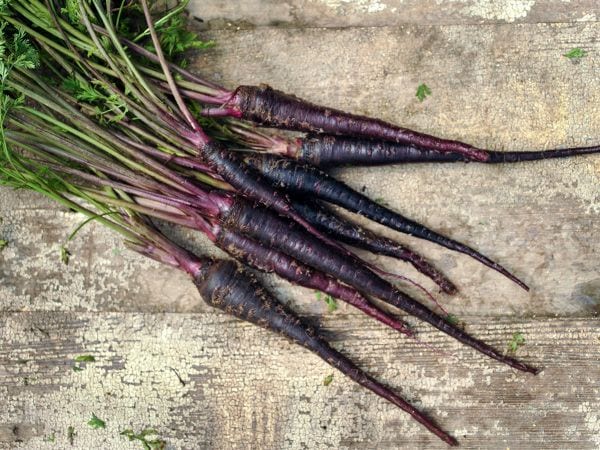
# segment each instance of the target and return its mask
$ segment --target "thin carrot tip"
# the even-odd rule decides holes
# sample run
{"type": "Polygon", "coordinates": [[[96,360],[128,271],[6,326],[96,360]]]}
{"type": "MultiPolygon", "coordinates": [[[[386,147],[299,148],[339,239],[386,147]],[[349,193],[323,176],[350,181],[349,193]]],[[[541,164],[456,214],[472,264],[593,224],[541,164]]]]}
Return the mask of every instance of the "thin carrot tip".
{"type": "Polygon", "coordinates": [[[535,368],[537,367],[531,367],[530,373],[534,374],[532,375],[537,375],[543,371],[545,369],[541,367],[535,368]]]}

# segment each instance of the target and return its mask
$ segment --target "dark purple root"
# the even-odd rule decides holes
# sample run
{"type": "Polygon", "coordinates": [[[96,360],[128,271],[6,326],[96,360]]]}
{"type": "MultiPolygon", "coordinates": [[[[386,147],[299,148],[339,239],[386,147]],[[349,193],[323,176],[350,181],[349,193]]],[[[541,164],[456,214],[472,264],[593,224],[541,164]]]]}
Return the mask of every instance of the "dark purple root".
{"type": "Polygon", "coordinates": [[[342,207],[400,232],[426,240],[470,256],[485,265],[497,271],[516,283],[524,289],[529,290],[528,286],[500,265],[473,249],[463,244],[439,234],[373,201],[315,167],[267,154],[257,154],[245,159],[275,185],[284,187],[295,193],[318,198],[342,207]]]}
{"type": "Polygon", "coordinates": [[[292,201],[294,208],[307,220],[319,230],[328,234],[335,239],[358,248],[364,249],[376,254],[393,257],[410,263],[421,273],[429,277],[446,293],[452,295],[457,292],[456,286],[420,255],[409,248],[391,239],[385,238],[346,219],[341,218],[331,211],[313,202],[292,201]]]}
{"type": "Polygon", "coordinates": [[[572,157],[582,155],[598,153],[600,152],[600,146],[595,146],[593,147],[583,147],[563,149],[557,149],[541,151],[506,152],[502,151],[489,151],[489,158],[483,162],[491,164],[506,163],[516,163],[520,162],[572,157]]]}
{"type": "Polygon", "coordinates": [[[374,139],[413,145],[443,152],[453,152],[463,154],[472,160],[485,160],[486,156],[485,152],[475,147],[461,142],[442,139],[396,126],[381,120],[350,114],[339,110],[319,106],[285,93],[273,89],[265,84],[258,86],[240,86],[234,93],[231,99],[224,107],[237,108],[241,117],[264,126],[314,133],[318,133],[374,139]]]}
{"type": "Polygon", "coordinates": [[[520,370],[535,373],[537,369],[528,366],[515,359],[506,356],[484,343],[472,337],[412,298],[398,291],[394,286],[365,267],[348,258],[337,250],[324,244],[292,222],[287,221],[266,209],[250,205],[238,198],[222,221],[224,227],[241,231],[266,247],[277,249],[305,264],[333,277],[341,282],[349,285],[366,295],[372,295],[425,321],[463,343],[474,348],[486,355],[520,370]]]}
{"type": "Polygon", "coordinates": [[[288,255],[274,249],[268,248],[236,231],[222,227],[218,234],[216,244],[233,257],[248,266],[266,272],[272,272],[295,284],[320,291],[346,302],[393,329],[410,336],[414,335],[410,328],[404,323],[372,304],[356,290],[340,283],[330,276],[306,266],[288,255]]]}
{"type": "Polygon", "coordinates": [[[234,152],[229,150],[219,143],[211,142],[200,147],[200,158],[207,164],[220,176],[244,196],[273,209],[279,213],[292,219],[298,223],[308,231],[324,242],[335,247],[337,244],[317,230],[300,215],[290,204],[289,200],[254,168],[249,166],[234,152]]]}
{"type": "Polygon", "coordinates": [[[295,158],[319,167],[354,166],[386,165],[404,163],[449,162],[468,162],[472,161],[490,164],[505,163],[514,163],[539,160],[570,157],[600,152],[600,146],[538,151],[513,152],[487,151],[485,160],[474,160],[460,153],[448,152],[442,152],[408,145],[389,142],[338,136],[324,135],[313,135],[295,141],[296,153],[295,158]]]}
{"type": "Polygon", "coordinates": [[[266,292],[253,277],[232,261],[217,261],[206,265],[194,280],[201,295],[208,304],[236,317],[280,334],[312,351],[328,363],[356,382],[410,414],[413,418],[442,440],[452,446],[458,445],[456,440],[440,428],[430,419],[384,385],[378,382],[357,367],[354,363],[331,347],[326,341],[316,334],[315,330],[305,324],[293,313],[266,292]]]}

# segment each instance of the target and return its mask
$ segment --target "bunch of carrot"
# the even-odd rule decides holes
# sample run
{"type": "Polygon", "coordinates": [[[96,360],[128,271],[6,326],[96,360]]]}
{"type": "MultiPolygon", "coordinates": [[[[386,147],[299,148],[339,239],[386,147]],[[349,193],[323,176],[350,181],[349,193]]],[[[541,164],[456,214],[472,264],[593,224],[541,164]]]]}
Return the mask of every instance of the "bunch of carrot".
{"type": "Polygon", "coordinates": [[[0,56],[1,132],[0,179],[5,185],[35,190],[123,235],[130,249],[188,273],[205,301],[227,313],[282,334],[310,350],[360,384],[403,409],[448,444],[457,445],[456,440],[388,388],[369,377],[263,289],[248,268],[276,274],[296,284],[321,291],[346,302],[405,335],[414,336],[410,327],[368,299],[373,297],[409,313],[492,358],[524,372],[537,373],[537,369],[508,356],[472,336],[386,280],[387,273],[360,258],[344,244],[407,261],[451,295],[457,287],[424,258],[406,246],[368,230],[329,209],[325,203],[335,204],[394,229],[471,256],[527,289],[525,283],[482,254],[382,206],[329,175],[324,169],[343,164],[383,164],[425,161],[515,162],[599,152],[600,147],[531,152],[494,152],[414,132],[384,122],[314,105],[266,86],[242,86],[230,91],[191,73],[176,63],[183,51],[208,45],[185,29],[185,1],[157,15],[147,1],[8,0],[0,3],[0,56]],[[170,241],[158,228],[161,220],[200,231],[238,262],[197,256],[170,241]],[[310,134],[292,139],[261,130],[257,126],[299,131],[310,134]]]}

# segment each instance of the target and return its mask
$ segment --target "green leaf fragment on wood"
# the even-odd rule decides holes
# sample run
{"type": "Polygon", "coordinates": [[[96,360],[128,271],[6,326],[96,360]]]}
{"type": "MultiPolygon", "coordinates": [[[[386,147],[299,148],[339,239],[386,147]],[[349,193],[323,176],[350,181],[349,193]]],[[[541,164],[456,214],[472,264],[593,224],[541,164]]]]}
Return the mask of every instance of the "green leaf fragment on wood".
{"type": "Polygon", "coordinates": [[[93,413],[92,412],[92,417],[87,423],[91,428],[96,429],[105,429],[106,427],[106,422],[99,418],[93,413]]]}
{"type": "Polygon", "coordinates": [[[456,326],[459,324],[460,320],[456,315],[452,314],[448,314],[445,318],[446,321],[452,325],[456,326]]]}
{"type": "Polygon", "coordinates": [[[82,367],[78,366],[73,366],[72,369],[74,372],[80,372],[84,370],[82,367]]]}
{"type": "Polygon", "coordinates": [[[332,373],[324,378],[323,383],[324,386],[328,386],[332,383],[334,375],[332,373]]]}
{"type": "Polygon", "coordinates": [[[511,340],[508,345],[508,351],[511,353],[515,353],[518,349],[520,347],[524,345],[525,344],[525,340],[524,335],[520,332],[515,332],[513,335],[511,340]]]}
{"type": "Polygon", "coordinates": [[[140,432],[139,434],[134,432],[132,429],[128,429],[121,432],[120,435],[125,436],[131,441],[136,440],[140,441],[144,449],[149,450],[163,450],[166,446],[166,442],[158,437],[158,432],[154,429],[146,429],[140,432]]]}
{"type": "Polygon", "coordinates": [[[334,311],[337,310],[338,307],[337,302],[331,295],[327,295],[325,298],[325,301],[327,305],[329,313],[334,311]]]}
{"type": "Polygon", "coordinates": [[[54,443],[56,440],[56,438],[55,433],[50,434],[52,435],[46,437],[45,440],[48,442],[54,443]]]}
{"type": "Polygon", "coordinates": [[[431,89],[425,84],[424,83],[420,85],[419,85],[416,91],[416,96],[421,102],[425,100],[425,98],[431,95],[432,93],[431,89]]]}
{"type": "Polygon", "coordinates": [[[588,53],[584,50],[580,48],[577,47],[572,49],[568,52],[562,55],[565,57],[572,60],[580,59],[586,56],[588,53]]]}
{"type": "Polygon", "coordinates": [[[67,440],[69,441],[70,445],[73,445],[75,434],[76,436],[75,430],[73,426],[69,426],[67,430],[67,440]]]}
{"type": "Polygon", "coordinates": [[[8,241],[1,239],[0,240],[0,251],[1,251],[5,248],[7,247],[8,243],[8,241]]]}
{"type": "Polygon", "coordinates": [[[95,362],[96,360],[94,356],[92,355],[87,354],[85,355],[80,355],[74,358],[74,361],[79,362],[95,362]]]}
{"type": "Polygon", "coordinates": [[[325,295],[321,292],[316,290],[315,295],[317,300],[319,301],[324,300],[327,305],[329,313],[330,312],[337,310],[338,306],[337,301],[330,295],[325,295]]]}
{"type": "Polygon", "coordinates": [[[374,199],[374,201],[378,204],[385,207],[389,206],[389,203],[383,197],[379,197],[374,199]]]}
{"type": "Polygon", "coordinates": [[[70,252],[65,246],[61,246],[61,250],[60,257],[62,263],[66,265],[68,265],[70,260],[71,253],[70,252]]]}

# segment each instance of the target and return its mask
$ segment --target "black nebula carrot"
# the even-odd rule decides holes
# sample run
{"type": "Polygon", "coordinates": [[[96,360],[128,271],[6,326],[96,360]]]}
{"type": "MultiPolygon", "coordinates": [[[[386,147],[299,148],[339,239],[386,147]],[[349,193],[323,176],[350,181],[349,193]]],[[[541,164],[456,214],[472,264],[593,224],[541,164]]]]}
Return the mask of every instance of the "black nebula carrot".
{"type": "Polygon", "coordinates": [[[353,306],[386,325],[409,336],[414,334],[406,324],[371,303],[355,289],[342,284],[332,277],[307,266],[286,254],[271,248],[268,248],[236,231],[221,227],[216,234],[216,244],[222,249],[241,262],[250,267],[266,272],[272,272],[295,284],[323,292],[341,300],[353,306]]]}
{"type": "Polygon", "coordinates": [[[315,196],[322,200],[335,204],[400,232],[414,236],[437,244],[452,250],[463,253],[479,261],[483,264],[497,271],[516,283],[524,289],[529,290],[527,285],[509,272],[503,267],[470,247],[442,235],[375,202],[315,167],[267,154],[256,154],[245,159],[275,185],[282,186],[297,194],[315,196]]]}
{"type": "Polygon", "coordinates": [[[265,126],[314,133],[320,133],[367,138],[414,145],[443,152],[453,152],[463,154],[474,160],[485,160],[486,155],[484,151],[470,145],[456,141],[443,139],[396,126],[381,120],[347,113],[342,111],[313,104],[290,94],[283,93],[264,84],[259,86],[242,86],[238,87],[224,108],[236,110],[237,116],[265,126]]]}
{"type": "Polygon", "coordinates": [[[363,139],[342,136],[322,135],[312,135],[305,138],[296,139],[293,143],[294,152],[292,156],[299,160],[321,167],[350,166],[368,166],[407,163],[440,162],[477,162],[489,164],[510,163],[569,157],[600,152],[600,146],[559,149],[540,151],[506,152],[500,151],[485,151],[486,156],[484,160],[470,158],[464,154],[452,152],[442,152],[409,145],[377,140],[363,139]]]}
{"type": "Polygon", "coordinates": [[[276,189],[254,168],[249,166],[236,154],[217,142],[211,141],[199,146],[200,158],[214,170],[220,176],[234,187],[241,194],[274,209],[279,213],[290,217],[311,231],[315,231],[293,208],[286,197],[276,189]]]}
{"type": "Polygon", "coordinates": [[[359,368],[349,359],[334,349],[310,327],[303,323],[301,319],[268,294],[258,282],[238,265],[231,261],[216,261],[202,266],[194,281],[202,298],[210,305],[236,317],[280,334],[312,351],[325,361],[356,382],[405,411],[443,441],[452,446],[458,445],[457,440],[441,429],[430,419],[384,385],[374,379],[359,368]]]}
{"type": "Polygon", "coordinates": [[[293,201],[294,208],[308,221],[319,230],[325,232],[335,239],[358,248],[364,249],[376,254],[393,257],[410,263],[421,273],[429,277],[446,293],[451,295],[457,292],[456,286],[430,263],[417,253],[408,247],[393,240],[379,235],[349,220],[341,218],[331,211],[313,202],[307,202],[293,201]]]}
{"type": "Polygon", "coordinates": [[[490,357],[517,369],[532,373],[538,373],[537,369],[505,355],[479,340],[474,338],[407,295],[399,291],[390,283],[354,260],[339,252],[336,248],[328,246],[300,228],[293,222],[287,221],[268,210],[248,203],[238,197],[221,220],[224,227],[239,230],[267,247],[275,248],[291,256],[301,262],[331,276],[367,295],[371,295],[407,312],[439,329],[450,336],[490,357]]]}
{"type": "MultiPolygon", "coordinates": [[[[292,219],[304,227],[312,234],[324,242],[335,247],[339,245],[335,241],[331,240],[315,228],[300,215],[291,205],[289,199],[276,188],[254,167],[250,166],[234,152],[230,151],[223,144],[213,141],[207,140],[198,145],[200,159],[232,186],[242,195],[273,209],[279,213],[292,219]]],[[[349,251],[348,257],[355,257],[349,251]]]]}

